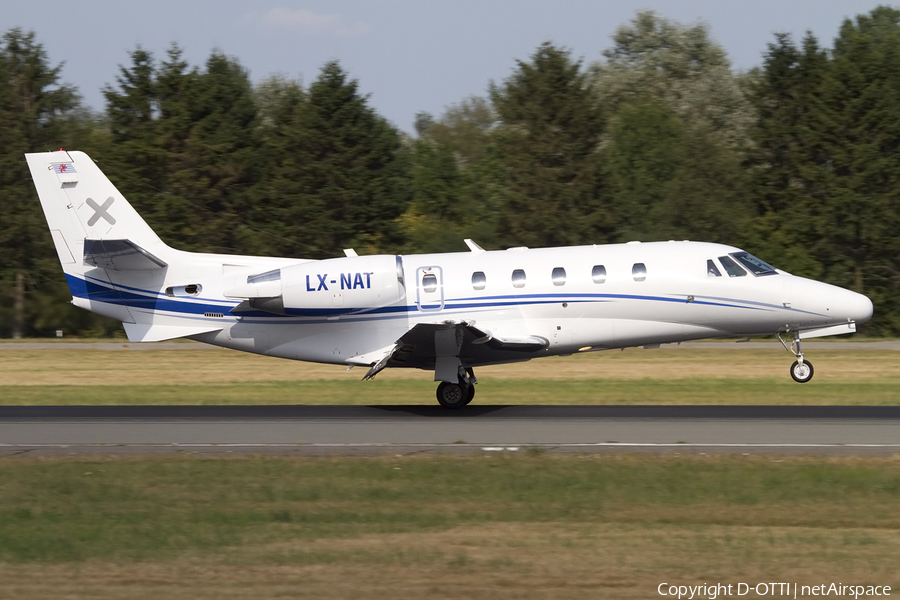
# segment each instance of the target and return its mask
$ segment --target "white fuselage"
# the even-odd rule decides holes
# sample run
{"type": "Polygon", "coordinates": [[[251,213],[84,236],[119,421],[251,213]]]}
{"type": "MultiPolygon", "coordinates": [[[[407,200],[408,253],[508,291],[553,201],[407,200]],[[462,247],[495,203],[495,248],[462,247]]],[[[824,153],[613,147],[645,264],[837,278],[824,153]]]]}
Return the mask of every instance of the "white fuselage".
{"type": "MultiPolygon", "coordinates": [[[[557,248],[414,255],[401,256],[405,295],[399,302],[376,308],[362,307],[347,314],[293,316],[258,313],[240,317],[228,312],[240,303],[224,296],[225,291],[246,282],[248,276],[280,266],[303,264],[294,260],[204,255],[210,264],[204,268],[192,260],[194,274],[172,271],[142,285],[130,285],[135,294],[156,297],[148,303],[125,300],[133,317],[163,326],[212,321],[223,329],[191,337],[207,343],[284,358],[327,363],[364,365],[373,363],[406,332],[419,323],[469,322],[499,338],[518,339],[537,336],[549,341],[546,350],[522,359],[583,351],[660,344],[715,337],[767,335],[781,331],[822,328],[868,318],[872,305],[866,297],[837,287],[780,272],[764,276],[729,277],[720,266],[718,277],[708,273],[707,262],[740,250],[731,246],[694,242],[658,242],[557,248]],[[166,297],[166,287],[199,284],[202,290],[196,297],[166,297]],[[600,266],[605,276],[596,276],[600,266]]],[[[309,284],[308,295],[329,294],[341,285],[340,259],[333,259],[309,284]]]]}

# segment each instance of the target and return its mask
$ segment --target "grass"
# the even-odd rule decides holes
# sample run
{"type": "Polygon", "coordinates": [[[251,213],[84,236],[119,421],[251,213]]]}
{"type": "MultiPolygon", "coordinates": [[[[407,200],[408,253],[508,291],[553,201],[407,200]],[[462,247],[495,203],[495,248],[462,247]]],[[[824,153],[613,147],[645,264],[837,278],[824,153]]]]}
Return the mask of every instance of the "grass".
{"type": "MultiPolygon", "coordinates": [[[[786,373],[792,358],[774,342],[770,348],[732,350],[689,347],[601,352],[565,358],[560,357],[478,369],[477,403],[488,404],[839,404],[888,405],[900,403],[900,352],[868,349],[819,349],[807,354],[816,367],[815,379],[808,384],[796,385],[786,373]]],[[[19,349],[7,346],[0,356],[0,403],[40,405],[121,404],[434,404],[434,385],[430,373],[417,370],[387,370],[370,382],[359,381],[365,370],[281,360],[227,350],[192,347],[176,350],[132,350],[124,343],[121,350],[93,350],[88,343],[84,348],[19,349]]]]}
{"type": "MultiPolygon", "coordinates": [[[[746,581],[851,582],[900,587],[900,457],[831,459],[752,456],[558,456],[525,448],[517,455],[366,458],[161,457],[77,459],[0,457],[0,597],[33,599],[82,598],[98,599],[366,598],[629,599],[656,597],[659,583],[693,584],[746,581]]],[[[817,367],[815,381],[801,386],[790,381],[786,368],[793,359],[774,342],[769,349],[670,348],[597,353],[479,369],[478,402],[489,404],[897,404],[900,400],[900,352],[821,348],[807,354],[817,367]]],[[[5,347],[0,354],[0,404],[432,404],[434,384],[428,372],[391,369],[371,382],[359,382],[363,370],[292,362],[218,349],[136,350],[124,342],[120,350],[63,347],[39,350],[5,347]]]]}
{"type": "Polygon", "coordinates": [[[229,459],[186,457],[75,459],[0,458],[0,587],[11,597],[44,598],[238,598],[242,597],[365,598],[648,598],[664,580],[692,584],[714,581],[870,582],[898,587],[900,550],[900,459],[844,458],[567,456],[524,454],[520,456],[352,458],[311,459],[246,457],[229,459]]]}

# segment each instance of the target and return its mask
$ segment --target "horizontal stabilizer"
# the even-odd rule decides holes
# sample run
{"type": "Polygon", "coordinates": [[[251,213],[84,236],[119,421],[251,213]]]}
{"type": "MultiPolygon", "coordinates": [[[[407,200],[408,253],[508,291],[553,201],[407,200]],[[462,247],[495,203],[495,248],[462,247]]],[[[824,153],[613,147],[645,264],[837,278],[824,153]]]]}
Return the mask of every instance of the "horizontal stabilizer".
{"type": "Polygon", "coordinates": [[[123,323],[127,335],[130,342],[152,342],[168,340],[217,331],[223,329],[223,325],[171,326],[134,323],[123,323]]]}
{"type": "Polygon", "coordinates": [[[129,240],[104,240],[84,239],[84,264],[104,269],[121,271],[126,270],[139,270],[166,268],[168,264],[129,240]]]}

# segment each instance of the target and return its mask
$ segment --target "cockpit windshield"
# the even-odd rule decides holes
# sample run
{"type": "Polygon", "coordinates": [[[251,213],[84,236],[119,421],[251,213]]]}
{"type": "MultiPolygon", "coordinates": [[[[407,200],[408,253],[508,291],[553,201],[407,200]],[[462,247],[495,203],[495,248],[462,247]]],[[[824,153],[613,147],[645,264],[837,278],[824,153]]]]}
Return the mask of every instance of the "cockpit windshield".
{"type": "Polygon", "coordinates": [[[775,268],[758,258],[746,252],[740,252],[729,254],[747,269],[756,276],[776,275],[777,271],[775,268]]]}
{"type": "Polygon", "coordinates": [[[727,256],[722,256],[718,259],[730,277],[743,277],[747,275],[747,272],[743,269],[733,260],[727,256]]]}

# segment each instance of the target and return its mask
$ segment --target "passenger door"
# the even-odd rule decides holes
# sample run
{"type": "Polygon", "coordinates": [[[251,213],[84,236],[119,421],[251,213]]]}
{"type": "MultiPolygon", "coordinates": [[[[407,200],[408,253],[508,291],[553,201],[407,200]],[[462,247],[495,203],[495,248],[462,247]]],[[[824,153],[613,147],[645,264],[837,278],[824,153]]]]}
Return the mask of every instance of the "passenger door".
{"type": "Polygon", "coordinates": [[[417,290],[417,309],[422,312],[439,311],[444,307],[443,279],[441,266],[428,266],[426,267],[419,267],[416,272],[417,290]]]}

